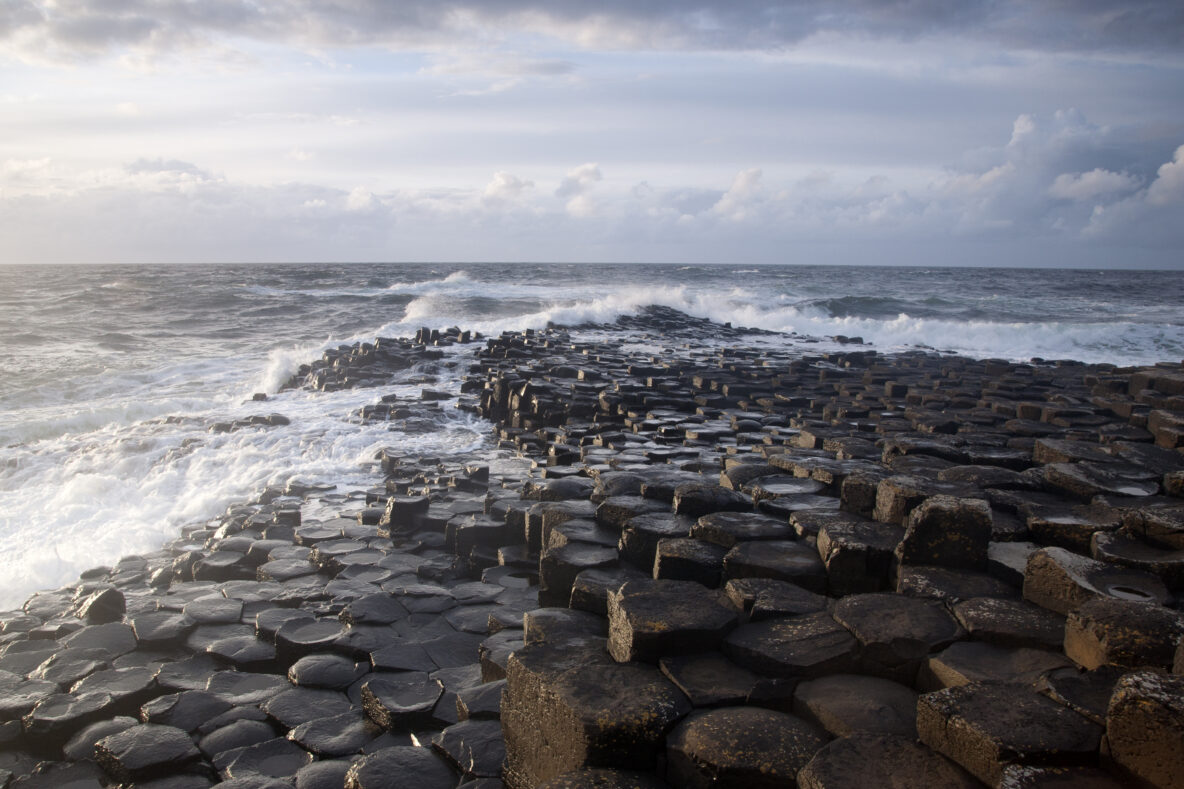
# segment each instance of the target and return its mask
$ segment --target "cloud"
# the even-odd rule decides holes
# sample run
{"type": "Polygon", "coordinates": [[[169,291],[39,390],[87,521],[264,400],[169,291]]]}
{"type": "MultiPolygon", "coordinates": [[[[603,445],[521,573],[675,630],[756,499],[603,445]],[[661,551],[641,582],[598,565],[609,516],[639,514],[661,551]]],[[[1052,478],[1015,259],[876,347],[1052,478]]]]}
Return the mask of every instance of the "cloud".
{"type": "Polygon", "coordinates": [[[979,152],[980,165],[947,171],[928,182],[905,183],[877,174],[859,176],[824,170],[790,175],[770,166],[741,168],[728,178],[665,184],[661,173],[643,180],[606,179],[599,164],[588,162],[565,171],[554,190],[536,189],[533,181],[504,170],[448,189],[338,189],[311,183],[246,184],[177,158],[139,159],[119,168],[69,174],[47,159],[13,159],[0,164],[0,245],[15,259],[70,262],[94,260],[161,261],[492,259],[571,259],[586,255],[605,260],[776,261],[803,245],[827,245],[836,263],[859,250],[875,256],[870,262],[931,260],[935,249],[947,250],[951,262],[991,263],[1004,247],[1010,264],[1177,265],[1184,232],[1178,217],[1184,201],[1184,145],[1160,158],[1160,166],[1143,169],[1141,148],[1124,148],[1123,137],[1075,112],[1020,115],[996,148],[979,152]],[[128,217],[152,217],[129,236],[128,217]],[[1130,166],[1110,166],[1129,152],[1130,166]]]}
{"type": "Polygon", "coordinates": [[[753,210],[759,203],[761,195],[761,177],[763,172],[759,169],[754,168],[740,172],[735,178],[731,186],[711,208],[712,212],[731,221],[740,222],[750,218],[753,210]]]}
{"type": "Polygon", "coordinates": [[[812,37],[834,34],[904,40],[939,37],[972,38],[1016,49],[1055,51],[1104,51],[1177,53],[1184,33],[1184,9],[1177,0],[1052,0],[1038,4],[1022,0],[971,0],[954,4],[940,0],[726,0],[656,0],[644,3],[614,0],[591,4],[570,0],[543,3],[539,0],[409,0],[397,3],[375,0],[327,3],[316,0],[226,0],[197,3],[184,0],[4,0],[0,5],[0,41],[14,54],[31,58],[70,60],[134,49],[164,54],[232,38],[320,49],[378,45],[418,51],[446,49],[459,40],[488,47],[521,35],[539,35],[589,49],[767,50],[789,47],[812,37]]]}
{"type": "Polygon", "coordinates": [[[348,194],[345,200],[345,209],[350,212],[359,213],[368,213],[377,211],[382,208],[382,203],[374,193],[364,187],[359,186],[351,190],[348,194]]]}
{"type": "Polygon", "coordinates": [[[601,181],[603,177],[598,165],[594,163],[586,163],[569,171],[555,191],[556,196],[564,199],[582,195],[595,183],[601,181]]]}
{"type": "Polygon", "coordinates": [[[488,201],[505,201],[515,199],[534,187],[533,181],[520,179],[512,174],[504,171],[497,171],[483,191],[483,198],[488,201]]]}
{"type": "Polygon", "coordinates": [[[191,163],[179,160],[165,160],[161,158],[147,159],[141,158],[128,164],[123,168],[127,173],[135,175],[142,174],[168,174],[187,175],[202,179],[208,179],[210,175],[191,163]]]}
{"type": "Polygon", "coordinates": [[[1075,174],[1064,173],[1056,177],[1049,189],[1049,194],[1054,198],[1077,201],[1089,201],[1107,195],[1118,193],[1128,193],[1138,188],[1140,184],[1138,179],[1126,173],[1118,173],[1100,168],[1088,172],[1075,174]]]}
{"type": "Polygon", "coordinates": [[[1184,144],[1176,149],[1172,161],[1164,164],[1158,169],[1156,179],[1147,190],[1147,202],[1153,205],[1160,206],[1184,202],[1184,144]]]}

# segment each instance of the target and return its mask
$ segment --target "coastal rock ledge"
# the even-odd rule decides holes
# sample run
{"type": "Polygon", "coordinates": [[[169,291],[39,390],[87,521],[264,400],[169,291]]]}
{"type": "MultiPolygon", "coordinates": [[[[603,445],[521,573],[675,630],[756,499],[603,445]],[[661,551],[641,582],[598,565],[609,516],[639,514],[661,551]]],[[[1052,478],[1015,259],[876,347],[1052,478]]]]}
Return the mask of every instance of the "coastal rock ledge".
{"type": "Polygon", "coordinates": [[[379,453],[384,476],[369,490],[341,491],[292,483],[193,527],[159,551],[89,571],[73,586],[32,596],[21,610],[0,615],[0,787],[200,789],[215,785],[245,789],[455,789],[659,789],[663,787],[1184,787],[1184,366],[1129,368],[1062,361],[973,360],[926,350],[887,355],[852,340],[815,353],[779,345],[764,334],[653,308],[614,324],[552,328],[483,338],[455,328],[334,349],[287,383],[312,390],[372,387],[376,402],[347,418],[430,428],[453,408],[489,420],[489,446],[464,456],[427,458],[392,447],[379,453]],[[458,390],[426,389],[415,399],[381,389],[434,366],[464,379],[458,390]]]}

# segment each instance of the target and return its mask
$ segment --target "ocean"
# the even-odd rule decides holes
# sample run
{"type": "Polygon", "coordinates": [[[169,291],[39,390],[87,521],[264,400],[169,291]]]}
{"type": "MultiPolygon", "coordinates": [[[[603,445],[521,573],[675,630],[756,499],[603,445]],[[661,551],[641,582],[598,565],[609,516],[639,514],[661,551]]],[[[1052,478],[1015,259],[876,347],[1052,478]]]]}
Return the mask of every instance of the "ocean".
{"type": "Polygon", "coordinates": [[[298,367],[338,345],[453,326],[489,334],[559,324],[605,323],[654,303],[722,322],[785,333],[760,339],[811,353],[834,347],[833,336],[859,337],[881,352],[921,347],[972,356],[1025,360],[1036,357],[1134,365],[1184,359],[1184,277],[1172,272],[794,266],[794,267],[551,264],[427,264],[148,266],[0,266],[0,334],[5,352],[0,399],[0,609],[17,608],[32,592],[73,582],[83,570],[158,547],[188,524],[203,522],[271,485],[332,483],[344,492],[377,485],[376,451],[388,445],[431,456],[489,451],[490,426],[464,411],[443,409],[434,430],[403,433],[384,424],[362,424],[350,414],[388,392],[413,398],[423,385],[455,390],[472,346],[454,346],[441,362],[410,371],[395,386],[334,392],[278,391],[298,367]],[[214,423],[273,413],[285,415],[289,425],[211,433],[214,423]]]}

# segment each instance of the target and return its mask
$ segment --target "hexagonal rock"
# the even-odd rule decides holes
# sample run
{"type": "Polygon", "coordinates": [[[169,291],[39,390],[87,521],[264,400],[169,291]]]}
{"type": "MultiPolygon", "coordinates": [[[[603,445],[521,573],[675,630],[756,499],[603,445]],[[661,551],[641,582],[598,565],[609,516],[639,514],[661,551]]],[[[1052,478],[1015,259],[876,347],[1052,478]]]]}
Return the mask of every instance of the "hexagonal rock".
{"type": "Polygon", "coordinates": [[[1059,653],[1038,649],[1004,647],[976,642],[959,642],[930,657],[921,668],[916,681],[917,687],[925,692],[963,685],[973,682],[1014,682],[1024,684],[1032,684],[1049,672],[1072,666],[1071,662],[1059,653]]]}
{"type": "Polygon", "coordinates": [[[1119,527],[1121,520],[1120,513],[1112,507],[1075,505],[1067,506],[1037,507],[1028,513],[1026,523],[1030,537],[1043,545],[1054,545],[1080,553],[1088,553],[1093,535],[1110,533],[1119,527]]]}
{"type": "Polygon", "coordinates": [[[795,536],[792,528],[783,520],[756,513],[730,512],[717,512],[700,517],[691,529],[690,536],[696,539],[730,549],[738,542],[764,540],[791,539],[795,536]]]}
{"type": "Polygon", "coordinates": [[[231,705],[225,700],[205,691],[187,691],[159,697],[142,706],[140,713],[142,719],[146,722],[172,726],[191,732],[210,719],[230,709],[231,705]]]}
{"type": "Polygon", "coordinates": [[[691,789],[706,789],[710,787],[744,787],[748,789],[779,789],[793,784],[799,771],[825,743],[825,736],[812,725],[792,715],[756,707],[729,707],[692,714],[675,727],[667,737],[667,778],[674,785],[691,789]]]}
{"type": "Polygon", "coordinates": [[[71,693],[80,696],[84,694],[95,693],[107,694],[111,700],[111,714],[129,713],[134,715],[140,706],[159,693],[155,679],[155,667],[128,666],[123,668],[118,668],[96,672],[77,682],[70,689],[71,693]]]}
{"type": "Polygon", "coordinates": [[[727,633],[739,623],[740,614],[724,594],[691,581],[658,580],[654,581],[630,581],[608,596],[609,641],[608,648],[613,658],[620,662],[637,660],[656,663],[662,655],[711,650],[716,647],[727,633]]]}
{"type": "Polygon", "coordinates": [[[344,756],[358,752],[369,743],[381,735],[383,730],[367,717],[355,711],[315,718],[297,725],[288,732],[287,737],[302,748],[322,758],[344,756]]]}
{"type": "Polygon", "coordinates": [[[826,569],[816,549],[804,543],[793,541],[771,540],[739,543],[728,552],[724,559],[724,575],[725,579],[746,578],[769,578],[790,582],[820,594],[825,594],[827,581],[826,569]]]}
{"type": "Polygon", "coordinates": [[[644,573],[631,566],[624,565],[617,567],[599,570],[585,570],[580,572],[573,583],[570,605],[571,608],[595,613],[607,618],[607,596],[610,591],[615,591],[628,580],[639,580],[651,577],[649,573],[644,573]]]}
{"type": "Polygon", "coordinates": [[[860,733],[832,741],[823,747],[798,774],[797,785],[801,789],[850,789],[854,787],[876,787],[880,789],[981,789],[981,784],[954,763],[910,737],[887,734],[860,733]]]}
{"type": "Polygon", "coordinates": [[[828,593],[834,596],[880,591],[888,586],[895,550],[905,532],[900,526],[872,521],[850,513],[840,513],[820,526],[817,538],[817,550],[826,569],[828,593]]]}
{"type": "Polygon", "coordinates": [[[675,489],[672,506],[675,513],[693,518],[697,518],[710,513],[724,511],[752,511],[752,500],[736,491],[725,488],[715,484],[694,482],[680,485],[675,489]]]}
{"type": "Polygon", "coordinates": [[[811,495],[822,492],[828,485],[816,479],[802,478],[786,475],[771,475],[754,479],[741,487],[742,492],[750,495],[754,502],[778,498],[811,495]]]}
{"type": "Polygon", "coordinates": [[[595,523],[614,529],[619,532],[630,518],[648,513],[669,512],[668,504],[650,499],[644,498],[638,495],[608,497],[597,506],[595,514],[595,523]]]}
{"type": "Polygon", "coordinates": [[[269,718],[275,721],[284,729],[290,729],[314,719],[342,714],[350,710],[351,704],[345,695],[337,691],[296,687],[291,687],[275,694],[259,705],[269,718]]]}
{"type": "Polygon", "coordinates": [[[385,729],[390,729],[422,721],[429,717],[444,691],[440,682],[419,672],[402,672],[396,674],[380,675],[363,684],[361,690],[362,706],[369,718],[385,729]]]}
{"type": "Polygon", "coordinates": [[[470,720],[457,723],[446,728],[432,739],[432,745],[466,776],[485,777],[499,777],[505,756],[505,749],[500,722],[496,720],[470,720]]]}
{"type": "Polygon", "coordinates": [[[457,775],[438,754],[429,748],[406,746],[396,746],[374,751],[353,764],[346,775],[345,789],[384,789],[393,785],[398,785],[423,789],[455,789],[458,781],[457,775]]]}
{"type": "Polygon", "coordinates": [[[456,706],[458,721],[473,720],[498,719],[500,715],[501,698],[505,685],[505,680],[497,680],[457,691],[456,706]]]}
{"type": "Polygon", "coordinates": [[[952,610],[955,617],[967,631],[972,639],[1001,646],[1058,649],[1063,645],[1065,619],[1059,615],[1025,601],[990,597],[980,597],[965,600],[954,605],[952,610]]]}
{"type": "Polygon", "coordinates": [[[651,513],[631,518],[622,531],[619,546],[620,555],[622,559],[644,570],[648,575],[652,570],[658,541],[663,538],[688,537],[695,521],[690,518],[672,513],[651,513]]]}
{"type": "Polygon", "coordinates": [[[1169,550],[1184,550],[1184,503],[1181,504],[1133,509],[1127,508],[1123,521],[1123,529],[1155,546],[1169,550]]]}
{"type": "Polygon", "coordinates": [[[885,593],[847,596],[839,601],[832,612],[836,621],[846,627],[861,644],[861,664],[866,672],[900,681],[912,685],[918,667],[930,653],[944,648],[965,635],[964,631],[938,602],[885,593]]]}
{"type": "Polygon", "coordinates": [[[695,707],[731,706],[745,703],[759,680],[758,676],[734,664],[717,651],[697,654],[665,657],[658,661],[663,674],[684,692],[695,707]]]}
{"type": "Polygon", "coordinates": [[[989,574],[963,569],[928,566],[897,566],[895,591],[906,596],[931,598],[950,606],[966,599],[985,597],[1002,598],[1019,598],[1019,592],[1015,587],[989,574]]]}
{"type": "Polygon", "coordinates": [[[1159,484],[1157,479],[1143,479],[1113,470],[1112,464],[1078,463],[1049,463],[1042,468],[1042,475],[1046,487],[1087,502],[1096,495],[1110,495],[1136,497],[1152,496],[1159,492],[1159,484]]]}
{"type": "Polygon", "coordinates": [[[106,651],[111,659],[136,649],[137,639],[131,626],[120,623],[108,623],[84,627],[62,638],[60,642],[63,646],[80,649],[101,649],[106,651]]]}
{"type": "Polygon", "coordinates": [[[1072,553],[1062,548],[1050,547],[1031,553],[1025,572],[1023,591],[1024,598],[1045,608],[1065,615],[1082,604],[1097,597],[1111,597],[1142,602],[1166,603],[1170,598],[1168,591],[1157,577],[1141,571],[1114,566],[1072,553]]]}
{"type": "Polygon", "coordinates": [[[1132,667],[1151,667],[1171,670],[1177,645],[1184,634],[1184,614],[1158,605],[1105,598],[1088,601],[1069,614],[1064,633],[1064,653],[1087,670],[1108,664],[1132,667]]]}
{"type": "Polygon", "coordinates": [[[992,517],[989,505],[983,499],[964,499],[939,494],[925,500],[907,516],[905,533],[894,551],[901,565],[923,565],[980,570],[987,569],[988,548],[992,532],[992,517]]]}
{"type": "Polygon", "coordinates": [[[293,662],[303,656],[317,652],[331,650],[333,643],[345,632],[342,622],[332,619],[306,620],[297,619],[286,623],[277,630],[275,636],[276,653],[282,658],[293,662]]]}
{"type": "Polygon", "coordinates": [[[836,737],[844,737],[859,733],[892,734],[914,739],[916,735],[916,707],[917,693],[907,686],[881,678],[850,674],[841,674],[804,681],[797,685],[793,699],[793,713],[818,725],[836,737]]]}
{"type": "Polygon", "coordinates": [[[624,770],[602,769],[589,769],[568,772],[538,785],[535,789],[669,789],[669,785],[657,778],[655,774],[624,770]]]}
{"type": "Polygon", "coordinates": [[[1178,588],[1184,585],[1184,550],[1168,550],[1156,547],[1125,533],[1095,532],[1092,537],[1090,551],[1092,557],[1098,560],[1144,571],[1156,575],[1170,588],[1178,588]]]}
{"type": "Polygon", "coordinates": [[[1036,693],[1029,686],[1010,684],[972,684],[921,695],[917,710],[917,728],[922,742],[953,760],[990,786],[997,784],[1008,764],[1063,766],[1091,765],[1096,760],[1102,729],[1084,717],[1036,693]]]}
{"type": "Polygon", "coordinates": [[[1184,677],[1165,675],[1150,671],[1140,671],[1125,675],[1118,681],[1109,705],[1106,728],[1107,760],[1127,774],[1156,787],[1184,787],[1184,773],[1180,768],[1180,756],[1184,751],[1184,677]]]}
{"type": "Polygon", "coordinates": [[[653,769],[666,732],[692,708],[684,695],[653,667],[636,663],[617,664],[600,647],[556,648],[545,645],[531,645],[518,650],[509,658],[501,718],[507,754],[503,779],[511,789],[526,789],[570,771],[588,767],[609,767],[644,770],[653,769]]]}
{"type": "Polygon", "coordinates": [[[590,612],[563,608],[540,608],[524,612],[522,619],[523,627],[521,639],[524,644],[547,643],[555,645],[565,642],[588,642],[592,639],[608,637],[608,624],[605,617],[598,616],[590,612]]]}
{"type": "Polygon", "coordinates": [[[118,781],[126,783],[142,781],[173,772],[179,767],[200,757],[200,753],[187,733],[178,728],[153,724],[144,724],[129,728],[100,740],[95,744],[94,757],[101,768],[118,781]]]}
{"type": "Polygon", "coordinates": [[[659,541],[655,555],[653,574],[654,579],[661,579],[693,581],[713,589],[719,586],[726,549],[718,545],[690,538],[666,538],[659,541]]]}
{"type": "Polygon", "coordinates": [[[539,566],[539,587],[538,594],[540,604],[546,606],[567,606],[571,597],[572,585],[577,575],[583,570],[610,568],[618,563],[618,550],[614,547],[608,547],[580,542],[572,542],[557,549],[544,551],[540,557],[539,566]]]}
{"type": "Polygon", "coordinates": [[[856,667],[859,644],[853,635],[824,611],[800,616],[772,619],[740,626],[726,638],[722,650],[735,663],[754,672],[772,677],[811,677],[850,672],[856,667]]]}
{"type": "Polygon", "coordinates": [[[880,480],[877,486],[873,516],[874,520],[894,524],[904,524],[912,510],[928,498],[940,495],[949,496],[969,492],[969,487],[953,483],[946,483],[917,476],[897,475],[880,480]]]}
{"type": "Polygon", "coordinates": [[[769,619],[813,613],[826,610],[829,598],[785,581],[763,578],[741,578],[728,581],[725,587],[725,592],[734,604],[745,611],[753,622],[769,619]]]}
{"type": "Polygon", "coordinates": [[[111,697],[103,693],[89,693],[78,695],[56,693],[41,701],[27,714],[22,718],[22,725],[26,736],[38,750],[52,752],[85,726],[111,716],[109,709],[112,705],[111,697]]]}

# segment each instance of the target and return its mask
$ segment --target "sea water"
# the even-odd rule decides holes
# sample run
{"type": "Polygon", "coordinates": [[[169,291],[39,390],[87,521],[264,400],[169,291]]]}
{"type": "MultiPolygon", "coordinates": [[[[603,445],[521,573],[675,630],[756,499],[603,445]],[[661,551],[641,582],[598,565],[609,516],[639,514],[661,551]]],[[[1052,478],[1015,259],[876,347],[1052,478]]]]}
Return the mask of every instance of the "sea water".
{"type": "Polygon", "coordinates": [[[723,322],[785,333],[769,342],[816,352],[834,335],[857,336],[884,353],[918,346],[977,357],[1071,359],[1129,365],[1184,358],[1184,277],[1172,272],[791,266],[787,267],[551,264],[477,264],[162,266],[0,266],[0,335],[5,357],[0,382],[0,608],[18,607],[31,592],[72,582],[85,569],[158,547],[187,524],[202,522],[271,485],[297,481],[359,490],[378,483],[374,454],[385,445],[430,455],[478,452],[489,446],[489,424],[462,412],[445,408],[435,431],[408,433],[350,419],[350,413],[388,393],[415,398],[425,374],[434,377],[433,388],[456,388],[462,367],[410,371],[404,383],[383,389],[334,392],[278,391],[299,366],[340,344],[414,334],[419,327],[459,327],[486,333],[613,320],[654,303],[723,322]],[[213,423],[271,412],[289,417],[289,426],[211,433],[213,423]],[[258,391],[270,395],[266,403],[251,400],[258,391]]]}

